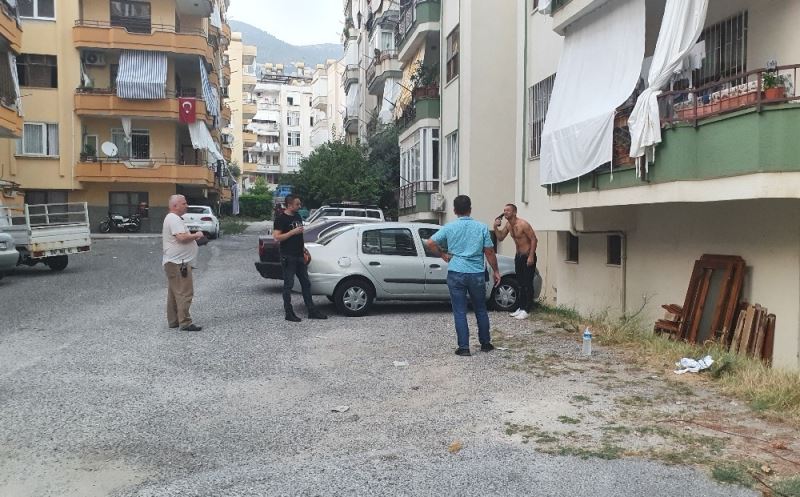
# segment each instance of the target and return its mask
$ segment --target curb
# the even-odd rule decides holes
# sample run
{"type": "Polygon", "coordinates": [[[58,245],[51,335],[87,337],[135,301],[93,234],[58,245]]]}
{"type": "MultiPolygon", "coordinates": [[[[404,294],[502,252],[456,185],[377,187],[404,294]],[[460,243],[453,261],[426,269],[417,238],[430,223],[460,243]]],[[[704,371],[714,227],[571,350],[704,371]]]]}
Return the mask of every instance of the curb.
{"type": "Polygon", "coordinates": [[[160,234],[123,234],[92,234],[91,237],[92,240],[113,240],[136,239],[158,239],[163,236],[160,234]]]}

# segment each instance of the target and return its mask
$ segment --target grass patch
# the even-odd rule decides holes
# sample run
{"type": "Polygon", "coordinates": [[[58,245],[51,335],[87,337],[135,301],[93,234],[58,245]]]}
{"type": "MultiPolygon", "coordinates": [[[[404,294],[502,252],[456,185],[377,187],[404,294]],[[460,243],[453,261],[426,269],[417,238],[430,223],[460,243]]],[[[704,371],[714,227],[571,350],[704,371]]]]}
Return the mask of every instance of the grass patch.
{"type": "MultiPolygon", "coordinates": [[[[785,420],[800,426],[800,373],[767,367],[762,361],[732,354],[726,349],[714,343],[697,345],[671,340],[651,332],[651,323],[644,323],[636,316],[613,320],[604,315],[582,317],[574,309],[540,305],[536,316],[564,327],[581,329],[586,326],[591,327],[598,343],[607,346],[617,346],[635,354],[633,360],[650,367],[661,369],[674,367],[674,363],[682,357],[702,357],[709,354],[716,360],[709,374],[704,372],[704,377],[711,379],[721,388],[722,392],[747,402],[753,409],[779,415],[785,420]]],[[[689,397],[693,393],[689,387],[673,386],[679,382],[671,382],[673,390],[680,395],[689,397]]]]}
{"type": "Polygon", "coordinates": [[[774,489],[777,493],[791,497],[800,497],[800,475],[792,478],[780,481],[775,484],[774,489]]]}
{"type": "Polygon", "coordinates": [[[562,416],[558,416],[557,420],[562,423],[565,424],[569,424],[576,425],[581,423],[582,422],[578,419],[574,418],[564,415],[560,415],[562,416]]]}
{"type": "Polygon", "coordinates": [[[604,444],[598,448],[592,448],[568,446],[561,446],[552,450],[544,450],[543,452],[557,455],[578,457],[582,459],[597,458],[605,460],[610,460],[619,459],[622,455],[624,451],[621,447],[610,444],[604,444]]]}
{"type": "Polygon", "coordinates": [[[712,477],[716,480],[723,483],[734,484],[750,487],[754,485],[755,481],[750,475],[745,466],[736,464],[722,464],[720,465],[715,465],[712,469],[712,477]]]}
{"type": "Polygon", "coordinates": [[[220,227],[225,235],[235,235],[240,234],[244,232],[249,224],[237,218],[228,217],[220,220],[220,227]]]}
{"type": "Polygon", "coordinates": [[[576,395],[571,398],[574,403],[576,403],[593,404],[593,400],[589,397],[584,395],[576,395]]]}

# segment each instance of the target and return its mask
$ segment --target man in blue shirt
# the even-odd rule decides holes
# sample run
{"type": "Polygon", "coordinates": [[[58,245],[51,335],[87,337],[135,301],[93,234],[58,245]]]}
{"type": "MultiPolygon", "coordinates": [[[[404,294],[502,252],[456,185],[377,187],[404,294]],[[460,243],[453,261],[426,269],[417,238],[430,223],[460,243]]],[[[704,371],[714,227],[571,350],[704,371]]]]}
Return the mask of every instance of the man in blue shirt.
{"type": "Polygon", "coordinates": [[[494,349],[491,343],[489,319],[486,304],[486,296],[484,255],[493,269],[495,286],[499,285],[501,278],[493,245],[487,226],[471,218],[471,199],[464,194],[454,198],[453,207],[458,219],[444,226],[428,240],[428,246],[434,254],[440,254],[443,260],[448,263],[448,273],[447,282],[450,294],[457,336],[458,347],[455,353],[460,356],[470,356],[469,343],[469,329],[466,315],[467,309],[467,296],[471,301],[476,315],[482,352],[488,352],[494,349]],[[447,247],[446,251],[441,247],[447,247]]]}

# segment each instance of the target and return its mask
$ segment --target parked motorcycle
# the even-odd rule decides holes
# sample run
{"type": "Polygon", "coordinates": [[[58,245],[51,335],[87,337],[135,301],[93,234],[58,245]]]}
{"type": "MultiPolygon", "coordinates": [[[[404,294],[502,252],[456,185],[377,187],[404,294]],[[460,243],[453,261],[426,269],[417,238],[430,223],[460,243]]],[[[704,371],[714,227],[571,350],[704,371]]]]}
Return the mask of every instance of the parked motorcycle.
{"type": "Polygon", "coordinates": [[[108,233],[112,231],[119,232],[139,232],[141,228],[141,219],[139,214],[134,214],[128,217],[125,217],[121,215],[115,214],[109,212],[109,215],[100,222],[99,227],[99,231],[102,233],[108,233]]]}

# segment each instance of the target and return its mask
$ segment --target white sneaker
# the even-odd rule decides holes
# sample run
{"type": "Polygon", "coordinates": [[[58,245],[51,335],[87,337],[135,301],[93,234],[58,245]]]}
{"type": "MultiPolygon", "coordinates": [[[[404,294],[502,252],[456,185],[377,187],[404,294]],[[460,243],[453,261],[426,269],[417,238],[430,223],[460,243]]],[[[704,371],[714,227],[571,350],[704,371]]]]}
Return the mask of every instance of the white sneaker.
{"type": "Polygon", "coordinates": [[[510,314],[511,317],[515,317],[523,310],[520,308],[515,311],[511,313],[510,314]]]}
{"type": "Polygon", "coordinates": [[[526,311],[522,310],[521,309],[520,313],[515,316],[514,317],[519,320],[523,320],[527,319],[529,315],[526,311]]]}

